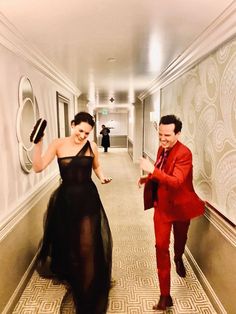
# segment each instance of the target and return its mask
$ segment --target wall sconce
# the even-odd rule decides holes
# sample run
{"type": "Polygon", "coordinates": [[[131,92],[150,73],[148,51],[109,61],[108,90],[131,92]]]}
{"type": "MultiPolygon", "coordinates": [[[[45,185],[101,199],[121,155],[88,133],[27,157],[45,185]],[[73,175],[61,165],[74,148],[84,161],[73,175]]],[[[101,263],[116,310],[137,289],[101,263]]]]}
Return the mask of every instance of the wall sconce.
{"type": "Polygon", "coordinates": [[[155,111],[151,112],[150,113],[150,122],[152,122],[154,126],[154,127],[157,131],[158,126],[158,122],[156,121],[159,121],[159,112],[155,111]]]}

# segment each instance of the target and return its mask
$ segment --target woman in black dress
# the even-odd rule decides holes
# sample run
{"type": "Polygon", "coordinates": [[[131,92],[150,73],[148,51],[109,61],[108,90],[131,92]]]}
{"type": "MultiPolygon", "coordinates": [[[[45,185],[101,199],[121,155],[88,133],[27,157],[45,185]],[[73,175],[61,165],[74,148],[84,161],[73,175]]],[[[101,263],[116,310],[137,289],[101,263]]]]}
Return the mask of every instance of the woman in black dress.
{"type": "Polygon", "coordinates": [[[94,126],[94,121],[92,116],[86,112],[79,112],[72,122],[72,133],[69,137],[56,139],[50,144],[46,152],[42,156],[42,140],[35,144],[33,160],[33,168],[35,172],[40,172],[47,167],[52,160],[57,156],[61,179],[61,184],[51,196],[48,206],[44,229],[44,234],[38,257],[38,269],[42,269],[40,273],[42,276],[49,263],[50,274],[55,278],[68,284],[72,293],[77,314],[106,314],[111,278],[112,256],[112,238],[108,221],[96,187],[91,178],[92,169],[103,184],[109,183],[112,179],[104,177],[98,159],[98,151],[95,142],[90,143],[87,138],[94,126]]]}

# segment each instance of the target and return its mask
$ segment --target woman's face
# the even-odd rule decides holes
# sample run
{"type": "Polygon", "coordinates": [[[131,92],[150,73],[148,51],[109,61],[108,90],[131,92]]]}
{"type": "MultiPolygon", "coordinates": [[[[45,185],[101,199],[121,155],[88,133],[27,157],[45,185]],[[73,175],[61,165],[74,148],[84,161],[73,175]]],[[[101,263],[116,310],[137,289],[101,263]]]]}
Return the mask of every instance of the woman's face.
{"type": "Polygon", "coordinates": [[[74,138],[75,143],[79,144],[85,141],[89,135],[92,129],[93,129],[91,125],[86,122],[81,122],[81,123],[76,125],[72,125],[72,135],[74,138]]]}

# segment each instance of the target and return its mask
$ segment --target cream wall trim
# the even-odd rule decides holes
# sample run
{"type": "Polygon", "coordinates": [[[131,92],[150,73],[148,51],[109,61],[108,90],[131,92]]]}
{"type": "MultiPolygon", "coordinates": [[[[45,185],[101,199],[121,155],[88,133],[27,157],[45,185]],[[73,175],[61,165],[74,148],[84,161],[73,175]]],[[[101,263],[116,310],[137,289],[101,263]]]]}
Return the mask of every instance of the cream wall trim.
{"type": "Polygon", "coordinates": [[[30,63],[40,71],[48,77],[57,83],[64,87],[69,91],[76,95],[78,97],[81,93],[79,89],[63,74],[56,69],[54,65],[41,54],[41,53],[31,46],[15,27],[9,22],[5,16],[0,13],[0,43],[5,47],[17,55],[22,57],[30,63]]]}
{"type": "Polygon", "coordinates": [[[220,314],[227,314],[227,313],[217,296],[214,291],[207,279],[199,267],[193,256],[187,247],[185,249],[185,253],[191,265],[201,284],[204,290],[208,296],[217,313],[220,314]]]}
{"type": "Polygon", "coordinates": [[[206,209],[205,216],[217,229],[227,240],[229,242],[235,247],[236,247],[236,229],[227,222],[217,213],[213,210],[210,208],[206,206],[206,209]]]}
{"type": "Polygon", "coordinates": [[[44,178],[39,184],[35,185],[33,191],[31,190],[29,194],[24,195],[24,200],[19,200],[19,205],[13,210],[15,211],[11,211],[11,214],[2,221],[0,227],[0,243],[19,222],[35,205],[47,192],[49,190],[57,183],[58,183],[58,171],[55,171],[54,173],[49,176],[44,178]]]}
{"type": "Polygon", "coordinates": [[[230,39],[236,35],[236,0],[203,32],[178,58],[173,61],[161,75],[145,90],[139,95],[139,99],[142,100],[151,95],[159,89],[167,85],[173,81],[184,73],[192,67],[204,57],[214,50],[220,45],[230,39]]]}
{"type": "Polygon", "coordinates": [[[18,301],[20,296],[25,288],[34,270],[34,267],[38,253],[39,252],[37,252],[34,257],[26,271],[21,279],[21,280],[18,285],[8,302],[2,313],[3,314],[8,314],[12,313],[17,301],[18,301]]]}

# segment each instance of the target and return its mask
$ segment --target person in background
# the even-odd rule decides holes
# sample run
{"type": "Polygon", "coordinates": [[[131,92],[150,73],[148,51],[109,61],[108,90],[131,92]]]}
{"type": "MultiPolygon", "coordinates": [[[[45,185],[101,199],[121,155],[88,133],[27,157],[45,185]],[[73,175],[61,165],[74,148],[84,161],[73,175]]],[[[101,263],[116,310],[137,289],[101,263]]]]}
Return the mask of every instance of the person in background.
{"type": "Polygon", "coordinates": [[[186,270],[182,258],[184,252],[187,239],[187,235],[191,219],[204,213],[205,204],[197,195],[194,190],[192,182],[193,178],[192,153],[187,147],[178,140],[182,129],[182,123],[174,114],[161,117],[159,124],[159,136],[160,146],[158,150],[156,161],[154,165],[146,158],[141,158],[140,165],[141,169],[148,173],[147,177],[139,179],[139,186],[145,183],[144,190],[144,209],[154,207],[154,226],[156,245],[156,250],[157,266],[160,290],[161,294],[158,303],[152,308],[155,310],[165,310],[173,305],[173,301],[170,292],[170,266],[171,268],[169,248],[171,229],[173,226],[174,242],[174,260],[177,272],[180,277],[186,277],[186,270]]]}
{"type": "Polygon", "coordinates": [[[103,314],[107,312],[108,298],[111,281],[112,253],[112,237],[108,221],[96,187],[91,178],[92,169],[103,185],[111,182],[111,178],[105,177],[99,162],[97,145],[87,139],[95,124],[92,116],[86,112],[78,112],[71,123],[72,131],[70,136],[53,140],[43,155],[42,152],[43,143],[42,139],[34,146],[33,163],[34,172],[41,172],[57,157],[61,178],[61,184],[52,195],[49,201],[44,229],[44,234],[37,259],[39,273],[48,277],[48,273],[54,278],[66,283],[69,287],[72,294],[77,314],[103,314]]]}
{"type": "Polygon", "coordinates": [[[109,132],[110,134],[110,129],[108,128],[104,125],[102,125],[102,129],[100,133],[102,136],[102,140],[101,144],[104,148],[104,152],[108,152],[108,147],[110,147],[110,139],[109,132]]]}

